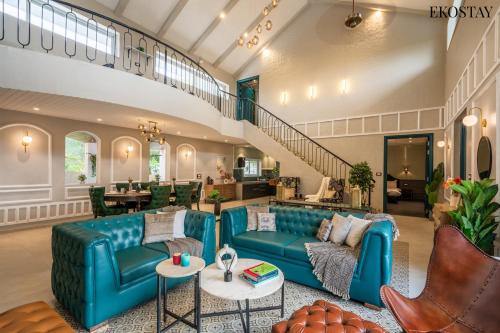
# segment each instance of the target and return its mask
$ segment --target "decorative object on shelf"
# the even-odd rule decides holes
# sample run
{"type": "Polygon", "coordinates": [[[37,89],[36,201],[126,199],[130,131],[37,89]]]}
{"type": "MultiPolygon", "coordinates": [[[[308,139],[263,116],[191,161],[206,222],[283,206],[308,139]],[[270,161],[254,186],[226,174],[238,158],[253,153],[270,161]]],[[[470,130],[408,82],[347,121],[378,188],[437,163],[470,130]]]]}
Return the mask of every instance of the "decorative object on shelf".
{"type": "Polygon", "coordinates": [[[362,204],[361,199],[361,190],[359,186],[357,185],[355,185],[351,190],[351,204],[352,208],[361,208],[362,204]]]}
{"type": "Polygon", "coordinates": [[[133,152],[134,148],[131,144],[128,144],[126,150],[126,158],[128,159],[131,152],[133,152]]]}
{"type": "Polygon", "coordinates": [[[352,13],[348,15],[346,19],[345,20],[345,26],[348,28],[353,29],[357,27],[363,20],[361,13],[357,12],[355,12],[354,1],[354,0],[352,2],[352,13]]]}
{"type": "Polygon", "coordinates": [[[209,176],[207,176],[206,184],[209,185],[213,185],[214,183],[214,179],[209,176]]]}
{"type": "Polygon", "coordinates": [[[461,194],[461,201],[455,210],[448,212],[455,224],[464,234],[470,241],[485,252],[491,254],[493,253],[493,243],[495,239],[495,231],[500,223],[495,220],[494,214],[500,207],[500,203],[494,201],[498,191],[498,185],[494,183],[492,179],[486,179],[478,181],[462,180],[458,178],[451,181],[448,186],[452,191],[461,194]]]}
{"type": "Polygon", "coordinates": [[[78,177],[78,179],[80,182],[80,184],[85,184],[85,182],[87,178],[88,177],[84,174],[80,174],[78,177]]]}
{"type": "Polygon", "coordinates": [[[444,178],[444,163],[439,163],[433,172],[433,177],[431,182],[425,185],[425,192],[427,196],[427,201],[429,206],[429,210],[432,210],[433,206],[438,202],[439,191],[444,178]]]}
{"type": "Polygon", "coordinates": [[[128,186],[128,191],[132,191],[133,189],[132,185],[133,181],[134,180],[130,177],[128,178],[129,188],[128,186]]]}
{"type": "Polygon", "coordinates": [[[186,252],[185,252],[181,254],[181,266],[186,267],[190,266],[190,254],[186,252]]]}
{"type": "Polygon", "coordinates": [[[365,206],[366,197],[365,194],[370,191],[374,186],[373,174],[371,169],[366,161],[352,165],[353,166],[349,172],[349,181],[350,185],[354,186],[358,185],[361,191],[362,197],[362,205],[365,206]]]}
{"type": "Polygon", "coordinates": [[[148,121],[148,125],[146,126],[142,124],[137,125],[139,130],[140,130],[141,135],[145,138],[146,142],[157,142],[161,145],[163,145],[167,142],[165,137],[161,135],[162,130],[158,127],[158,123],[153,121],[148,121]]]}
{"type": "Polygon", "coordinates": [[[218,251],[215,258],[218,269],[224,270],[224,282],[232,282],[232,269],[237,266],[238,258],[236,251],[228,246],[228,244],[224,244],[224,247],[218,251]]]}
{"type": "Polygon", "coordinates": [[[455,178],[449,177],[443,185],[445,189],[451,189],[450,206],[452,209],[456,209],[458,206],[460,202],[461,196],[460,198],[460,193],[454,190],[453,187],[455,185],[460,185],[462,181],[459,176],[455,178]]]}
{"type": "Polygon", "coordinates": [[[26,135],[22,137],[22,144],[24,148],[24,152],[27,153],[27,149],[32,142],[33,139],[32,136],[29,135],[28,131],[26,131],[26,135]]]}

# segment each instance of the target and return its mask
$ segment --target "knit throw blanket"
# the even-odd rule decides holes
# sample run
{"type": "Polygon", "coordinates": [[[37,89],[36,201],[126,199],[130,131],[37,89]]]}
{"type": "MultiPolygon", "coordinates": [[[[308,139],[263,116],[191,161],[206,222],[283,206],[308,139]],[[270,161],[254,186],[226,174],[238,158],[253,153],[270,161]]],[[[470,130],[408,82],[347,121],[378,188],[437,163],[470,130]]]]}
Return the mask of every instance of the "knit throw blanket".
{"type": "Polygon", "coordinates": [[[171,256],[175,253],[189,253],[191,256],[202,257],[204,245],[203,243],[193,238],[188,237],[186,238],[177,238],[174,240],[165,242],[171,256]]]}
{"type": "Polygon", "coordinates": [[[397,240],[400,234],[398,227],[394,218],[392,215],[384,213],[369,213],[364,216],[364,219],[370,220],[374,222],[384,221],[388,221],[392,223],[392,228],[393,240],[397,240]]]}
{"type": "Polygon", "coordinates": [[[305,243],[306,250],[313,268],[313,272],[322,284],[324,288],[336,295],[346,300],[349,300],[349,292],[356,265],[359,252],[359,246],[354,249],[348,246],[337,245],[331,242],[319,242],[315,243],[305,243]]]}

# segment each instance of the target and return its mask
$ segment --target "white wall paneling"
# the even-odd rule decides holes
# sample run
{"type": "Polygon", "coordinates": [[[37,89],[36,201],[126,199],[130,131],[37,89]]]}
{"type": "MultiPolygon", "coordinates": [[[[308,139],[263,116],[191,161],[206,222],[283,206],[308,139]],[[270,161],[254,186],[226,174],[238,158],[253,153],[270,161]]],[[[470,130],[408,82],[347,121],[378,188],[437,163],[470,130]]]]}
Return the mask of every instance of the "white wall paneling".
{"type": "Polygon", "coordinates": [[[4,205],[24,203],[41,202],[52,201],[52,188],[38,188],[28,189],[24,188],[22,189],[14,189],[0,190],[0,204],[4,205]]]}
{"type": "Polygon", "coordinates": [[[438,106],[435,107],[367,115],[363,116],[319,120],[312,122],[302,122],[293,124],[294,127],[310,137],[315,138],[323,138],[383,134],[411,132],[429,131],[442,129],[444,128],[445,106],[438,106]]]}
{"type": "Polygon", "coordinates": [[[196,153],[196,148],[190,144],[184,143],[177,146],[176,151],[176,181],[184,181],[196,179],[196,160],[197,162],[196,153]],[[188,150],[192,151],[192,155],[186,158],[184,155],[184,150],[188,150]],[[188,167],[193,170],[182,170],[182,173],[179,172],[181,168],[185,168],[188,167]],[[184,160],[189,160],[191,161],[187,164],[184,160]]]}
{"type": "Polygon", "coordinates": [[[57,219],[81,216],[92,215],[92,210],[90,200],[75,200],[73,201],[56,202],[20,205],[0,207],[0,226],[34,222],[57,219]]]}
{"type": "Polygon", "coordinates": [[[65,195],[64,193],[65,200],[87,199],[89,198],[89,192],[90,185],[84,185],[80,186],[69,186],[65,187],[65,195]]]}
{"type": "MultiPolygon", "coordinates": [[[[121,136],[114,139],[111,143],[111,167],[110,174],[111,182],[114,183],[123,182],[127,182],[128,180],[127,178],[123,179],[115,179],[115,165],[118,161],[115,161],[115,151],[116,149],[115,144],[123,140],[127,140],[138,145],[139,151],[135,151],[131,152],[129,158],[134,158],[134,156],[138,156],[139,160],[139,168],[138,173],[139,179],[134,179],[134,181],[142,181],[142,167],[143,163],[142,152],[142,143],[137,139],[133,137],[127,136],[121,136]]],[[[125,155],[125,148],[122,147],[123,153],[122,151],[118,152],[125,155]]],[[[132,174],[128,176],[133,176],[132,174]]]]}

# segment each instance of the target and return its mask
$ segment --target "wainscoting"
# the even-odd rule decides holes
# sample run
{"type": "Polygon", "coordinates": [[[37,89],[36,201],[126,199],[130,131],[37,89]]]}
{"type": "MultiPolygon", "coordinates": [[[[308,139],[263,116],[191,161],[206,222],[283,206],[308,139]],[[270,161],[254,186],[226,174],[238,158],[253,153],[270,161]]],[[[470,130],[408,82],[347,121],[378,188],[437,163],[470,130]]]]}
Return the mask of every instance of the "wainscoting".
{"type": "Polygon", "coordinates": [[[0,226],[10,225],[34,222],[81,216],[90,215],[92,214],[91,202],[87,199],[85,200],[78,200],[57,202],[35,203],[21,205],[0,207],[0,226]]]}

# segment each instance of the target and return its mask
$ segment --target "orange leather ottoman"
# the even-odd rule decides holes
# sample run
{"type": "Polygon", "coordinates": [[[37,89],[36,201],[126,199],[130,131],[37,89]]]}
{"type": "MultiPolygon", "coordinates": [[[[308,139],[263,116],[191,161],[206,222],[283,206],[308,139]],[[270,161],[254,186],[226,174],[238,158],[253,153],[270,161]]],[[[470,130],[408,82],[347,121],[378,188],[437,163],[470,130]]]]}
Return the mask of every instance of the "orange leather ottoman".
{"type": "Polygon", "coordinates": [[[327,302],[323,300],[318,300],[311,306],[305,306],[294,312],[288,321],[283,321],[273,325],[272,333],[343,333],[347,332],[352,333],[387,333],[384,329],[372,322],[363,320],[358,316],[350,312],[344,311],[338,306],[327,302]]]}
{"type": "Polygon", "coordinates": [[[5,333],[74,333],[74,330],[68,325],[64,319],[44,302],[35,302],[17,307],[0,314],[0,332],[5,333]]]}

